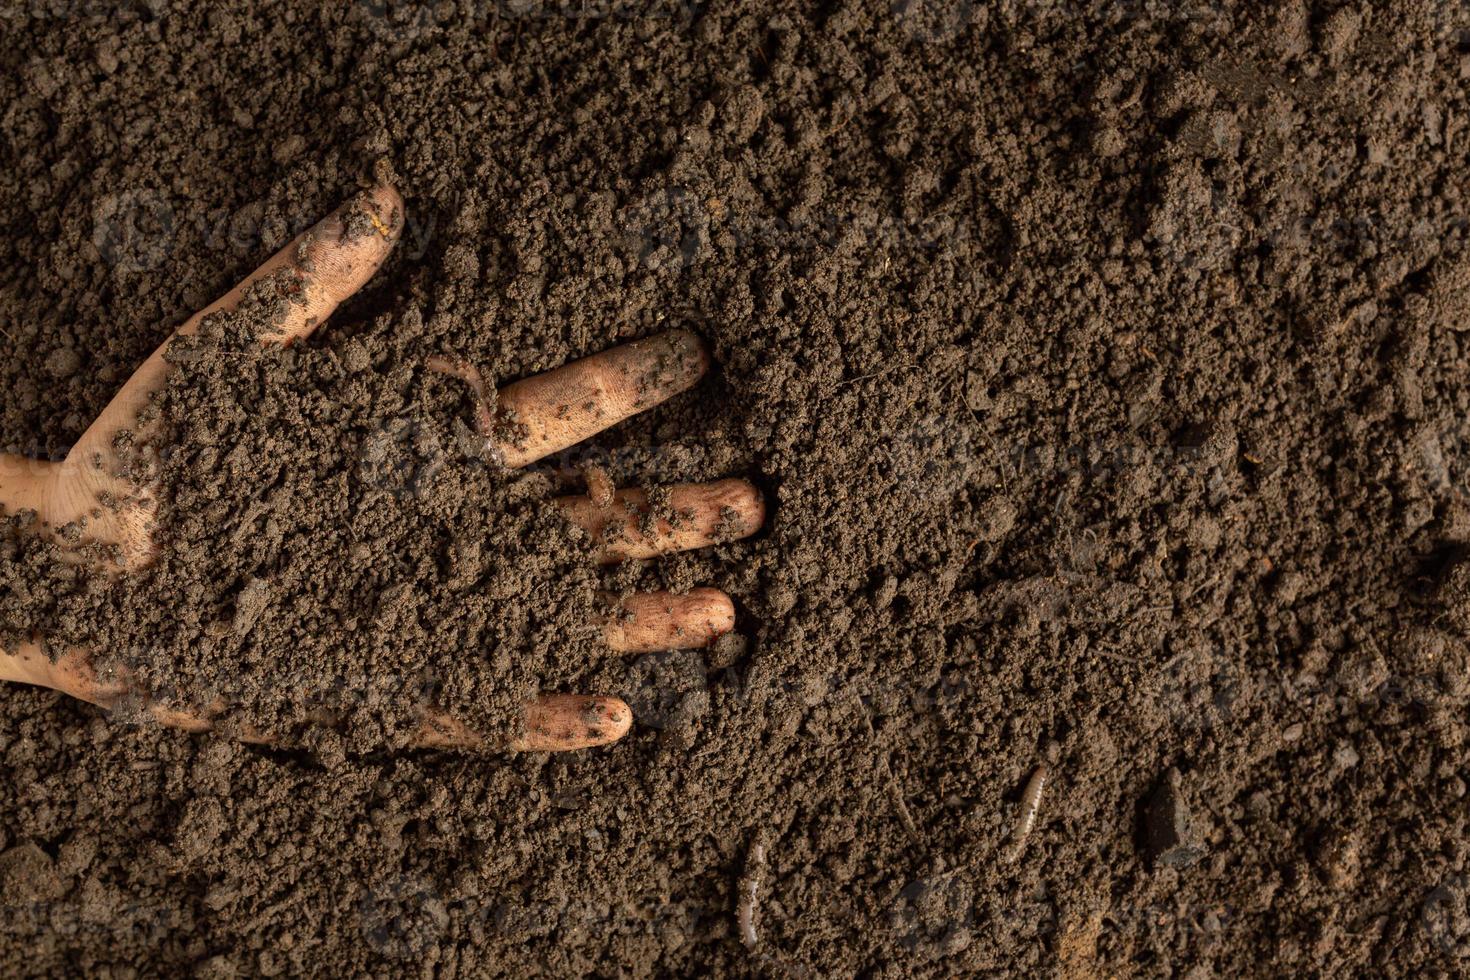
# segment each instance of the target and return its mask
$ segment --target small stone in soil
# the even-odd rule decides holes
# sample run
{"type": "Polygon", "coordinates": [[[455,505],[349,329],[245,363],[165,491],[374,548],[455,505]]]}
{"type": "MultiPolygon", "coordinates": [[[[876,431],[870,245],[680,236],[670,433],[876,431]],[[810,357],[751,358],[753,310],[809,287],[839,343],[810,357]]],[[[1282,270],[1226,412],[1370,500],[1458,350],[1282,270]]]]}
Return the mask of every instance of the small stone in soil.
{"type": "Polygon", "coordinates": [[[65,380],[76,374],[81,365],[80,355],[74,350],[70,348],[60,348],[50,352],[45,361],[45,368],[52,377],[58,380],[65,380]]]}
{"type": "Polygon", "coordinates": [[[1334,830],[1327,833],[1318,844],[1314,851],[1315,862],[1319,876],[1329,886],[1339,889],[1351,887],[1356,880],[1359,866],[1359,845],[1354,835],[1346,831],[1334,830]]]}

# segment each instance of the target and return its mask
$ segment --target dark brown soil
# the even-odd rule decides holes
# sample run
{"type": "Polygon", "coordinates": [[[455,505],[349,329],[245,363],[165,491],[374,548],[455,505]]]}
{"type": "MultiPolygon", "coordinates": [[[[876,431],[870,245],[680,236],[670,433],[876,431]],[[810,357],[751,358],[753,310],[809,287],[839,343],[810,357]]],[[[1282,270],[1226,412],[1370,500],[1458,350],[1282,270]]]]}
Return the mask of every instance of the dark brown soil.
{"type": "Polygon", "coordinates": [[[174,732],[29,688],[0,691],[0,970],[7,975],[952,975],[1451,975],[1470,961],[1470,811],[1463,764],[1470,693],[1470,413],[1465,175],[1470,172],[1470,8],[1436,0],[1343,4],[952,2],[697,5],[649,2],[268,3],[24,0],[0,14],[0,183],[6,234],[0,237],[0,448],[59,456],[168,332],[375,175],[396,175],[411,223],[385,271],[306,346],[261,354],[224,325],[178,371],[163,408],[188,448],[168,457],[167,557],[146,577],[108,589],[56,569],[33,543],[0,540],[0,631],[91,638],[165,688],[229,694],[251,719],[288,720],[334,691],[348,724],[281,751],[174,732]],[[697,390],[598,439],[593,454],[624,485],[750,475],[768,492],[773,521],[758,539],[640,569],[591,571],[543,500],[557,482],[550,466],[509,481],[454,438],[472,410],[462,386],[422,370],[427,356],[453,355],[508,380],[677,324],[706,337],[718,367],[697,390]],[[640,722],[619,746],[564,757],[402,751],[403,689],[434,692],[507,732],[510,705],[533,688],[622,694],[640,722]],[[583,629],[598,581],[616,588],[713,584],[736,597],[746,642],[708,652],[611,659],[583,629]],[[1030,836],[1012,844],[1029,777],[1048,773],[1030,836]],[[740,942],[741,883],[757,883],[757,947],[740,942]]]}

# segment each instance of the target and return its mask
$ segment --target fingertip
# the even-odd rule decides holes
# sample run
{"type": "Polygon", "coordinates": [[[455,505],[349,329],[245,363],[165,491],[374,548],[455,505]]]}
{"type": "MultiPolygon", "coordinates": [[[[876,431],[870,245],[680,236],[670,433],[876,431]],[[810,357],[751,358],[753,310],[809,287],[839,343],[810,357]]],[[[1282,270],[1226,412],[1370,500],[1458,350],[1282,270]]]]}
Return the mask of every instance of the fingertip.
{"type": "Polygon", "coordinates": [[[733,496],[731,506],[740,516],[746,526],[745,533],[753,533],[765,525],[767,514],[765,497],[762,491],[748,480],[738,479],[734,481],[738,485],[733,496]]]}
{"type": "Polygon", "coordinates": [[[595,711],[602,731],[602,741],[595,743],[605,745],[618,741],[628,734],[633,724],[633,713],[631,707],[622,699],[615,697],[597,697],[593,699],[596,703],[595,711]]]}
{"type": "Polygon", "coordinates": [[[755,485],[744,479],[728,478],[710,483],[679,485],[668,488],[667,498],[659,507],[666,512],[648,526],[653,507],[647,490],[628,488],[617,492],[611,505],[601,506],[587,497],[576,495],[555,498],[553,502],[568,519],[591,537],[594,548],[593,559],[600,564],[611,564],[630,559],[647,559],[674,552],[688,551],[736,541],[754,535],[763,525],[767,514],[763,494],[755,485]]]}
{"type": "Polygon", "coordinates": [[[663,590],[636,593],[621,600],[611,594],[604,597],[609,604],[618,607],[617,613],[600,619],[605,642],[614,651],[624,653],[641,653],[706,647],[735,628],[735,606],[729,596],[716,588],[698,587],[682,594],[663,590]]]}
{"type": "Polygon", "coordinates": [[[398,240],[406,223],[406,208],[401,194],[394,186],[384,183],[375,186],[363,192],[363,210],[377,234],[391,244],[398,240]]]}
{"type": "Polygon", "coordinates": [[[541,696],[527,705],[523,735],[510,746],[515,751],[566,751],[597,747],[613,743],[625,736],[632,727],[633,717],[631,708],[617,697],[556,694],[541,696]]]}
{"type": "Polygon", "coordinates": [[[696,596],[701,606],[701,618],[708,624],[709,640],[712,641],[730,632],[735,628],[736,612],[733,600],[721,590],[706,587],[694,590],[691,596],[696,596]]]}
{"type": "Polygon", "coordinates": [[[691,385],[707,373],[712,363],[711,355],[707,344],[700,336],[688,329],[678,328],[666,332],[664,336],[671,351],[683,369],[683,373],[691,385]]]}
{"type": "Polygon", "coordinates": [[[380,184],[360,191],[319,224],[305,241],[305,248],[326,250],[344,257],[349,265],[371,266],[374,271],[392,249],[401,235],[406,224],[406,209],[402,197],[395,187],[387,184],[380,184]]]}
{"type": "Polygon", "coordinates": [[[341,304],[369,282],[390,255],[406,224],[402,197],[394,187],[384,183],[358,193],[280,254],[287,258],[286,276],[295,299],[282,319],[262,335],[262,340],[288,345],[317,331],[341,304]]]}

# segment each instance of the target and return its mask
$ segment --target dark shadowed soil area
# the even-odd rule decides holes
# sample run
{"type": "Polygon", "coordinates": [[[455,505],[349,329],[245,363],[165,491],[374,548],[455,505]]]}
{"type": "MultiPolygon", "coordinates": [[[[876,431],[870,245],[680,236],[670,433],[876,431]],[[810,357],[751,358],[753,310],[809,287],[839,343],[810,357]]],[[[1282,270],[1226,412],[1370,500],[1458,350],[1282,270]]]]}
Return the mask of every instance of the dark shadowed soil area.
{"type": "Polygon", "coordinates": [[[262,351],[225,324],[184,350],[159,407],[181,449],[164,457],[163,553],[148,573],[112,584],[60,563],[9,514],[0,528],[0,643],[40,630],[140,672],[161,689],[225,696],[247,721],[299,718],[333,690],[342,721],[275,748],[175,731],[30,687],[0,688],[0,974],[38,975],[843,976],[1460,976],[1470,965],[1470,495],[1470,8],[1456,0],[1349,2],[867,0],[863,2],[11,0],[0,22],[0,450],[59,458],[169,332],[358,189],[388,178],[403,192],[408,228],[383,271],[306,344],[262,351]],[[700,386],[564,457],[511,476],[465,446],[473,400],[424,362],[451,356],[505,382],[674,326],[704,337],[715,366],[700,386]],[[658,563],[598,570],[546,499],[589,461],[628,487],[747,476],[765,491],[771,518],[759,536],[658,563]],[[638,722],[617,746],[561,756],[403,749],[409,701],[426,690],[501,735],[534,690],[617,694],[638,722]],[[702,585],[734,597],[742,639],[703,651],[612,657],[586,627],[598,592],[702,585]],[[753,896],[753,946],[736,911],[753,896]]]}

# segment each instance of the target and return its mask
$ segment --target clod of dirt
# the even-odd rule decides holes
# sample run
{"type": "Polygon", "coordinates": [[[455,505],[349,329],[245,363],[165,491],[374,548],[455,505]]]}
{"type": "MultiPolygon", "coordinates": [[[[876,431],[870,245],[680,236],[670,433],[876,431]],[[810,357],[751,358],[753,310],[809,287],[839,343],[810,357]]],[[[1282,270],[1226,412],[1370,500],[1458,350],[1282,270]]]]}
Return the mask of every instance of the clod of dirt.
{"type": "Polygon", "coordinates": [[[1144,839],[1146,855],[1153,867],[1186,868],[1200,860],[1206,852],[1181,786],[1182,780],[1177,769],[1170,768],[1150,798],[1145,810],[1144,839]]]}
{"type": "Polygon", "coordinates": [[[63,347],[55,350],[45,359],[44,367],[51,377],[59,381],[68,379],[79,370],[81,363],[81,357],[76,351],[70,348],[63,347]]]}
{"type": "Polygon", "coordinates": [[[66,890],[52,859],[35,842],[27,842],[12,847],[0,855],[0,892],[7,900],[40,901],[54,898],[66,890]]]}
{"type": "Polygon", "coordinates": [[[1470,635],[1470,557],[1458,557],[1443,570],[1437,590],[1437,598],[1450,622],[1463,634],[1470,635]]]}
{"type": "Polygon", "coordinates": [[[264,580],[251,578],[241,589],[236,598],[236,606],[232,626],[233,632],[238,638],[248,634],[255,623],[270,601],[270,584],[264,580]]]}
{"type": "Polygon", "coordinates": [[[741,634],[732,632],[723,635],[713,643],[707,653],[706,658],[709,666],[713,669],[724,669],[732,666],[744,656],[748,649],[748,640],[741,634]]]}
{"type": "Polygon", "coordinates": [[[1019,514],[1015,504],[1004,496],[995,496],[984,502],[978,510],[978,532],[980,539],[986,542],[995,542],[1004,538],[1014,527],[1019,514]]]}

